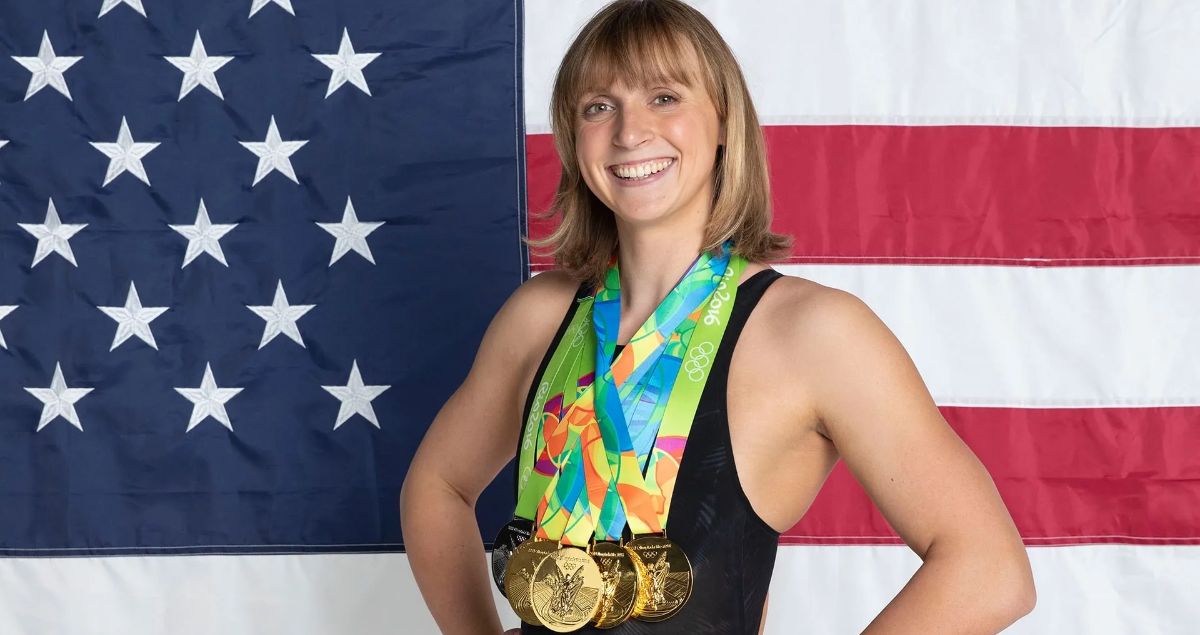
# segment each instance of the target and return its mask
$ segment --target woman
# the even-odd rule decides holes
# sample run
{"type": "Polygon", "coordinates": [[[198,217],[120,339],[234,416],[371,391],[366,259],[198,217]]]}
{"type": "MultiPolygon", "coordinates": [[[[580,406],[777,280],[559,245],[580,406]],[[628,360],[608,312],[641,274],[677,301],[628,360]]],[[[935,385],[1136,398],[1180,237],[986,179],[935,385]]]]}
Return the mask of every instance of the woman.
{"type": "MultiPolygon", "coordinates": [[[[538,534],[563,549],[576,520],[597,528],[594,543],[635,537],[634,520],[654,525],[687,556],[691,594],[662,622],[631,614],[606,631],[575,623],[580,632],[643,633],[762,633],[778,536],[801,518],[840,456],[923,565],[865,632],[998,632],[1032,609],[1035,599],[1031,570],[1022,542],[987,472],[941,417],[910,358],[888,328],[855,295],[800,278],[780,275],[766,264],[785,255],[791,240],[772,231],[764,142],[744,79],[729,48],[705,17],[678,0],[617,0],[598,12],[577,36],[561,64],[552,97],[553,133],[564,168],[553,207],[563,218],[556,232],[536,245],[551,244],[558,269],[537,275],[517,289],[495,316],[465,382],[439,412],[414,459],[401,496],[403,530],[413,573],[435,619],[444,633],[500,633],[473,509],[476,498],[519,449],[518,493],[538,534]],[[686,461],[678,460],[664,478],[658,495],[660,517],[640,518],[637,502],[611,485],[631,475],[614,455],[614,421],[638,418],[637,405],[610,396],[640,353],[621,355],[626,343],[634,349],[701,265],[717,267],[733,300],[717,320],[723,331],[701,361],[704,389],[685,426],[686,461]],[[592,374],[579,379],[579,401],[595,405],[591,420],[580,414],[575,456],[551,437],[571,419],[561,394],[548,396],[543,384],[554,352],[588,339],[567,337],[568,324],[585,325],[596,347],[592,374]],[[571,510],[555,486],[577,471],[586,475],[587,502],[571,510]],[[625,531],[604,534],[603,519],[613,498],[625,531]],[[587,453],[593,445],[609,452],[610,463],[587,453]],[[540,447],[551,460],[530,467],[540,447]]],[[[535,622],[568,605],[560,592],[524,619],[520,633],[552,632],[535,622]]],[[[665,565],[644,557],[638,582],[661,593],[665,565]]],[[[717,310],[714,291],[691,315],[717,310]]],[[[669,381],[658,396],[670,403],[679,391],[669,381]]]]}

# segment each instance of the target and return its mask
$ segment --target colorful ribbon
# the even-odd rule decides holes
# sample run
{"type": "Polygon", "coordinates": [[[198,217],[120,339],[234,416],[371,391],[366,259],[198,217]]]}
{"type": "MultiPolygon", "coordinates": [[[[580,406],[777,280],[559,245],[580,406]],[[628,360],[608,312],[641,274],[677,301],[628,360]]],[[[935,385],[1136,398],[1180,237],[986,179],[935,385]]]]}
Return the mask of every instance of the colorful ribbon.
{"type": "Polygon", "coordinates": [[[598,539],[619,539],[627,522],[635,535],[665,530],[675,480],[695,411],[715,352],[727,324],[745,259],[731,254],[728,240],[717,257],[702,253],[616,359],[612,361],[620,315],[619,267],[614,255],[604,283],[591,298],[584,298],[540,382],[531,415],[540,417],[540,435],[531,434],[532,420],[527,425],[520,458],[518,516],[539,518],[537,536],[575,545],[584,545],[593,534],[598,539]],[[593,330],[585,329],[585,320],[590,314],[593,330]],[[535,493],[541,493],[534,510],[535,493]]]}

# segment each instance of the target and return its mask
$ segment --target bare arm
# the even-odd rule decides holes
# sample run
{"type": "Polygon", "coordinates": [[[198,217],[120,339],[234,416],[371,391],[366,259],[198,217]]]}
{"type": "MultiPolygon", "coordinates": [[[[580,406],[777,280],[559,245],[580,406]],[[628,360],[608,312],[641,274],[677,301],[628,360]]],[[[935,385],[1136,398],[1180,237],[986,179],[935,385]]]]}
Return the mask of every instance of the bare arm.
{"type": "Polygon", "coordinates": [[[912,361],[892,332],[860,298],[833,288],[806,309],[803,340],[822,363],[812,376],[822,433],[832,440],[847,466],[894,529],[923,562],[918,571],[863,632],[868,633],[997,633],[1032,610],[1036,597],[1031,569],[1021,538],[986,469],[942,417],[912,361]]]}
{"type": "Polygon", "coordinates": [[[501,626],[490,589],[492,583],[474,510],[478,496],[513,456],[517,446],[523,403],[533,373],[568,308],[577,284],[557,272],[546,272],[523,284],[502,306],[487,329],[467,377],[438,412],[415,455],[403,484],[400,500],[402,529],[410,564],[423,597],[441,631],[449,635],[501,633],[501,626]]]}

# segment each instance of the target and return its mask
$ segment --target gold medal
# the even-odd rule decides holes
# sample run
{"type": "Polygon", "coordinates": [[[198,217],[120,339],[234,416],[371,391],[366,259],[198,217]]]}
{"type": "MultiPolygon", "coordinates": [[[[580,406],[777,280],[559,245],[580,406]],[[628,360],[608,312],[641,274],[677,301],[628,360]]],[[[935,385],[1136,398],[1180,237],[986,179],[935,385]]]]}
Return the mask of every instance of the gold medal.
{"type": "Polygon", "coordinates": [[[491,559],[493,579],[502,595],[506,595],[504,583],[504,578],[508,564],[516,547],[531,537],[532,533],[532,521],[524,518],[515,517],[502,528],[493,542],[491,559]]]}
{"type": "Polygon", "coordinates": [[[640,612],[636,611],[634,617],[642,621],[655,622],[669,619],[681,609],[690,597],[692,589],[692,572],[690,563],[682,549],[664,536],[649,535],[635,538],[625,545],[624,549],[633,555],[638,576],[639,594],[645,594],[644,605],[640,612]]]}
{"type": "Polygon", "coordinates": [[[602,580],[600,569],[590,555],[578,547],[563,546],[541,560],[535,571],[530,592],[533,612],[544,626],[555,632],[568,632],[580,629],[593,619],[600,604],[602,580]]]}
{"type": "Polygon", "coordinates": [[[532,607],[531,589],[535,572],[543,559],[559,549],[557,541],[530,539],[523,542],[515,548],[508,563],[504,578],[504,587],[507,598],[515,613],[524,621],[531,624],[542,624],[532,607]]]}
{"type": "Polygon", "coordinates": [[[590,550],[591,556],[596,562],[601,574],[601,601],[593,622],[597,628],[606,629],[619,625],[632,616],[638,596],[637,573],[632,557],[623,547],[613,542],[601,541],[593,544],[590,550]]]}

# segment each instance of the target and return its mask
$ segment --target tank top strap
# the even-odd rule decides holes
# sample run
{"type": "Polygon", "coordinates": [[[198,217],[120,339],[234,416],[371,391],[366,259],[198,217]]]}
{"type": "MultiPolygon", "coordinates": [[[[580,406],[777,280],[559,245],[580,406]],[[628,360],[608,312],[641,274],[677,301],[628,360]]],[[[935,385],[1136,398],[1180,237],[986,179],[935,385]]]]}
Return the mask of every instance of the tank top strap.
{"type": "Polygon", "coordinates": [[[717,361],[721,361],[721,356],[729,357],[732,353],[733,345],[738,339],[743,328],[750,314],[759,301],[766,290],[776,280],[784,275],[772,268],[768,268],[753,274],[738,287],[737,295],[726,330],[719,348],[717,361]]]}
{"type": "Polygon", "coordinates": [[[769,286],[784,275],[772,268],[768,268],[753,274],[740,285],[726,329],[713,360],[713,364],[709,379],[702,394],[697,416],[715,409],[726,410],[726,403],[728,374],[733,352],[742,331],[751,313],[769,286]]]}

